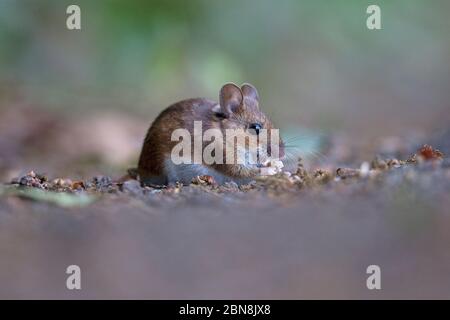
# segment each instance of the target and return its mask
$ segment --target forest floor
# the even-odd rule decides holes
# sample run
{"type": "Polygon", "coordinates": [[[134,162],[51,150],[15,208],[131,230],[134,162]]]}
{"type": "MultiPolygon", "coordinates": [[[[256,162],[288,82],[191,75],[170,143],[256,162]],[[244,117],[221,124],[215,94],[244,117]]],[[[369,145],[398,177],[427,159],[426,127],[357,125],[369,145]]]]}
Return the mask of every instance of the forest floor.
{"type": "MultiPolygon", "coordinates": [[[[388,137],[379,139],[369,151],[365,143],[348,137],[328,138],[321,148],[319,161],[300,161],[281,174],[260,178],[251,184],[240,186],[230,183],[220,186],[206,176],[195,179],[191,185],[162,188],[142,187],[138,181],[120,179],[126,172],[112,176],[96,174],[85,179],[81,174],[59,176],[51,173],[41,174],[40,167],[20,173],[21,168],[33,166],[33,161],[23,164],[23,149],[13,144],[31,145],[30,154],[36,154],[35,159],[47,159],[51,168],[53,159],[71,152],[59,151],[50,157],[48,148],[35,139],[36,132],[23,136],[9,129],[10,136],[4,135],[0,139],[0,148],[5,152],[0,159],[0,247],[0,298],[341,298],[448,298],[450,294],[450,158],[450,132],[444,132],[427,136],[388,137]],[[68,291],[65,286],[67,265],[80,265],[83,277],[82,291],[68,291]],[[378,264],[382,271],[382,290],[368,290],[366,286],[366,267],[378,264]]],[[[61,129],[46,127],[45,135],[61,129]]],[[[53,146],[67,143],[50,140],[53,146]]]]}

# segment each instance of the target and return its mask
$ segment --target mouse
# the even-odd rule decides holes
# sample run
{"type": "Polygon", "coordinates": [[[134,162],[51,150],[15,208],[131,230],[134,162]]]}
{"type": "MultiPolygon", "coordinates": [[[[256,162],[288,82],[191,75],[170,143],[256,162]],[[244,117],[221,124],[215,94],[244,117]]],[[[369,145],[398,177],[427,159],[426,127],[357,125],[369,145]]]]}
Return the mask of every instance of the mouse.
{"type": "MultiPolygon", "coordinates": [[[[193,98],[180,101],[169,106],[159,114],[150,126],[144,140],[138,163],[137,173],[142,185],[172,185],[178,183],[189,185],[193,179],[199,176],[211,176],[216,184],[233,182],[239,185],[249,183],[261,175],[270,175],[281,172],[283,165],[282,160],[284,156],[284,143],[269,117],[260,108],[258,90],[252,85],[246,82],[240,86],[233,83],[226,83],[220,89],[218,102],[204,98],[193,98]],[[211,154],[219,160],[214,162],[201,160],[196,162],[180,162],[174,161],[174,148],[180,143],[173,135],[181,129],[187,132],[189,143],[196,144],[200,141],[200,155],[210,143],[217,147],[211,154]],[[212,141],[205,141],[203,134],[209,131],[218,132],[212,141]],[[236,133],[236,139],[232,138],[233,146],[227,150],[231,140],[225,138],[229,132],[236,133]],[[248,139],[254,138],[257,144],[252,144],[247,140],[240,139],[242,135],[247,135],[248,139]],[[235,161],[241,155],[244,161],[235,161]]],[[[189,156],[194,152],[190,147],[184,156],[189,156]]]]}

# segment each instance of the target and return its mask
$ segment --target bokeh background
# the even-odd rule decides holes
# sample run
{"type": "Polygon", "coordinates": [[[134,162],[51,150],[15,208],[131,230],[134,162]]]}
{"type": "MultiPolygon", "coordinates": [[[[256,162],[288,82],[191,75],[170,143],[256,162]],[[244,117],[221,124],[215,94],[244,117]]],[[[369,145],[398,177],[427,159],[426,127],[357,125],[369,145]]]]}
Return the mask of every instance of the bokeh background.
{"type": "Polygon", "coordinates": [[[380,178],[331,182],[322,188],[280,192],[201,192],[192,185],[172,194],[150,189],[144,195],[139,186],[120,192],[102,194],[94,203],[80,208],[77,203],[61,207],[62,193],[30,198],[19,189],[3,184],[32,170],[52,178],[91,181],[94,175],[120,177],[137,162],[143,138],[152,120],[163,108],[179,100],[198,96],[216,99],[224,82],[250,82],[259,89],[262,107],[306,157],[305,166],[311,173],[316,165],[334,172],[338,166],[359,167],[379,153],[385,158],[405,159],[425,142],[450,154],[450,2],[446,0],[335,0],[188,0],[153,1],[99,0],[0,0],[0,200],[0,298],[326,298],[448,298],[450,294],[449,230],[450,226],[450,175],[448,157],[442,164],[404,167],[391,170],[380,178]],[[367,291],[365,270],[370,263],[382,266],[382,291],[367,291]],[[82,291],[67,291],[65,268],[77,263],[82,269],[82,291]],[[371,31],[366,28],[366,6],[375,3],[381,7],[382,30],[371,31]],[[66,7],[72,3],[81,6],[81,31],[66,29],[66,7]]]}
{"type": "Polygon", "coordinates": [[[370,140],[382,136],[428,132],[442,129],[449,124],[450,38],[449,2],[417,0],[377,1],[382,11],[382,30],[371,31],[366,28],[366,9],[371,1],[299,1],[295,0],[193,1],[123,1],[117,0],[75,1],[81,8],[82,31],[71,31],[66,28],[66,7],[74,1],[38,0],[0,0],[0,169],[5,180],[18,173],[10,168],[19,167],[63,174],[85,173],[97,170],[111,175],[135,164],[145,132],[151,121],[163,108],[181,99],[200,96],[215,99],[222,84],[229,81],[252,83],[259,89],[264,109],[282,130],[303,128],[319,134],[333,135],[341,132],[370,140]]]}

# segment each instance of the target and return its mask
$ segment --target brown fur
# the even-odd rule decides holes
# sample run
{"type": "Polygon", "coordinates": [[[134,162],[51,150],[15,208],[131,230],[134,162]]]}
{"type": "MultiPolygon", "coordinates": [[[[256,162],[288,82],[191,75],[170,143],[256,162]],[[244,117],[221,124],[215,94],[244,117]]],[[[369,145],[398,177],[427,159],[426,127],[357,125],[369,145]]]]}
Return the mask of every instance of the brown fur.
{"type": "MultiPolygon", "coordinates": [[[[179,141],[171,141],[171,133],[178,128],[188,129],[193,139],[193,127],[194,121],[202,121],[204,131],[211,128],[220,129],[225,137],[225,129],[239,128],[246,129],[250,123],[260,123],[266,129],[273,129],[273,124],[264,113],[260,111],[256,89],[250,85],[244,85],[240,88],[232,84],[226,84],[220,92],[220,111],[218,115],[213,108],[218,104],[213,101],[201,98],[183,100],[168,107],[156,118],[148,131],[144,141],[138,165],[138,172],[141,180],[164,175],[164,160],[170,156],[172,149],[179,141]]],[[[258,170],[249,170],[239,165],[225,164],[212,164],[212,168],[227,176],[239,178],[253,177],[258,174],[258,170]]],[[[284,155],[284,146],[280,140],[280,157],[284,155]]],[[[203,147],[208,143],[204,142],[203,147]]],[[[224,158],[227,156],[224,151],[224,158]]]]}

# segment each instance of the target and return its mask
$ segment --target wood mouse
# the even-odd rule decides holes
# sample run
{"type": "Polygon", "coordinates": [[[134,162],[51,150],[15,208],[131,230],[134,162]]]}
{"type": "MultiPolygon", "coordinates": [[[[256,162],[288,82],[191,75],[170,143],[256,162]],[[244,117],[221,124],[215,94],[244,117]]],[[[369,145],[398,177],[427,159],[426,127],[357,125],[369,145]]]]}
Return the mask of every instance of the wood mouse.
{"type": "Polygon", "coordinates": [[[284,156],[284,143],[279,135],[272,134],[274,127],[272,122],[260,109],[258,92],[254,86],[246,83],[240,87],[232,83],[226,83],[219,92],[219,103],[203,98],[188,99],[176,103],[163,110],[153,122],[146,135],[138,163],[138,174],[142,184],[159,185],[165,185],[177,183],[190,184],[194,177],[207,175],[213,177],[216,183],[221,184],[232,181],[238,184],[249,183],[265,169],[272,168],[264,174],[271,174],[281,171],[282,164],[281,160],[284,156]],[[234,149],[236,155],[245,149],[245,156],[257,159],[255,164],[247,162],[241,163],[225,161],[227,155],[226,140],[215,139],[223,154],[224,161],[220,163],[206,163],[202,161],[198,163],[187,163],[175,164],[171,157],[173,149],[179,142],[173,140],[172,134],[177,129],[186,129],[191,136],[192,144],[200,138],[202,151],[211,141],[203,141],[198,132],[193,132],[200,120],[202,132],[209,129],[220,130],[224,137],[231,129],[238,133],[241,128],[247,133],[251,132],[258,140],[258,145],[252,147],[248,144],[239,144],[239,137],[235,141],[234,149]],[[267,142],[260,138],[260,133],[264,131],[269,132],[267,142]],[[274,158],[273,151],[276,147],[278,156],[274,158]]]}

